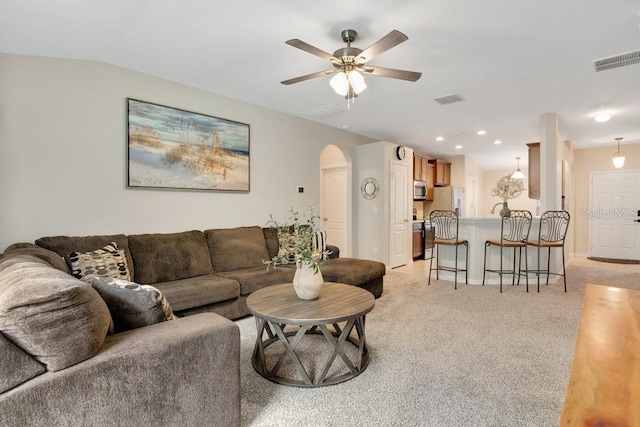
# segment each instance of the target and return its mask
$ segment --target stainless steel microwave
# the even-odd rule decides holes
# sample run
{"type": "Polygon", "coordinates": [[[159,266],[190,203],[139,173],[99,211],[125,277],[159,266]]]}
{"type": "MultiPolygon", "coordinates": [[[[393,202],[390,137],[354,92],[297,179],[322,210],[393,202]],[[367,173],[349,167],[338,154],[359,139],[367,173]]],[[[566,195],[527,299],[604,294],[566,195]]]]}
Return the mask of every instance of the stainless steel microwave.
{"type": "Polygon", "coordinates": [[[427,183],[422,181],[414,181],[414,186],[413,199],[416,200],[426,200],[427,196],[427,183]]]}

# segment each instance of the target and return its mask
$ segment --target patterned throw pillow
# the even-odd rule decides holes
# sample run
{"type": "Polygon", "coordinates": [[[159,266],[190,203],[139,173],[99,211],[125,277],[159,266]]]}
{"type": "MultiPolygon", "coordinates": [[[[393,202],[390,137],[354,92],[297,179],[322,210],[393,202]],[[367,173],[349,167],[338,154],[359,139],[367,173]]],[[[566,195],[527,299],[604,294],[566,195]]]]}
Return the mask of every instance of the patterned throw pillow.
{"type": "Polygon", "coordinates": [[[67,261],[73,276],[90,284],[94,277],[105,277],[116,278],[124,280],[131,280],[131,278],[124,251],[117,248],[115,241],[108,245],[94,251],[82,253],[78,252],[73,252],[67,256],[67,261]]]}
{"type": "Polygon", "coordinates": [[[327,257],[326,248],[326,231],[315,231],[312,235],[312,250],[313,254],[321,254],[321,259],[325,261],[327,257]]]}
{"type": "Polygon", "coordinates": [[[150,325],[169,320],[176,319],[169,304],[159,289],[149,285],[142,285],[132,282],[119,279],[99,277],[94,277],[91,284],[104,300],[111,314],[115,333],[150,325]]]}

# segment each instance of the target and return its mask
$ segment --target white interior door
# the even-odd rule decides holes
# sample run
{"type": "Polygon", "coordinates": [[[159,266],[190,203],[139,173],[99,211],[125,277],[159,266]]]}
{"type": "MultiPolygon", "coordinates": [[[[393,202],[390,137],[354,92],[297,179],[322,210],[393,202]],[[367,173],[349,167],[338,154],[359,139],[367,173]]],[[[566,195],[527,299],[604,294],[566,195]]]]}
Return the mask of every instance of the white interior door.
{"type": "Polygon", "coordinates": [[[408,204],[408,184],[409,180],[408,173],[408,166],[401,164],[391,163],[390,192],[390,229],[391,233],[390,240],[390,256],[389,267],[392,268],[407,264],[408,255],[408,239],[410,235],[407,229],[409,226],[408,213],[409,209],[408,204]]]}
{"type": "Polygon", "coordinates": [[[322,225],[327,234],[327,243],[339,247],[342,257],[347,257],[352,254],[348,245],[347,230],[348,201],[347,190],[348,183],[347,170],[347,166],[339,166],[322,169],[322,181],[323,197],[321,217],[322,217],[322,225]]]}
{"type": "Polygon", "coordinates": [[[586,213],[590,223],[590,256],[595,257],[618,259],[640,260],[640,222],[635,222],[640,218],[638,210],[640,209],[640,171],[614,171],[612,172],[591,172],[590,210],[586,213]]]}

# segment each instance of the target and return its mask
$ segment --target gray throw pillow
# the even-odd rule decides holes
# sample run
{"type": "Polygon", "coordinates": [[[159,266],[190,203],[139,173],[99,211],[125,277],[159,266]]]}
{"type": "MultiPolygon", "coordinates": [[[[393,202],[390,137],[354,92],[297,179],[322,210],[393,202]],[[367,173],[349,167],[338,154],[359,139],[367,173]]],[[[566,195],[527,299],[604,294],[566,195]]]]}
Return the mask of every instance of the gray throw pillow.
{"type": "Polygon", "coordinates": [[[111,314],[115,334],[116,333],[174,319],[175,317],[167,300],[157,288],[149,285],[142,285],[132,282],[119,279],[96,277],[92,280],[92,285],[104,300],[111,314]]]}

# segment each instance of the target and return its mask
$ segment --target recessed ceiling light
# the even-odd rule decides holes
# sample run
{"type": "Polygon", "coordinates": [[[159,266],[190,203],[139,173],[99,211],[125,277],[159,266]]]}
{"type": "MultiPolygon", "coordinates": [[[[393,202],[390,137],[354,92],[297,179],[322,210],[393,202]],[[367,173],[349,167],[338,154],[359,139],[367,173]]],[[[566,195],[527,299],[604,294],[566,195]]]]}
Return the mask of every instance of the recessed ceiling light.
{"type": "Polygon", "coordinates": [[[463,148],[463,146],[461,145],[457,145],[456,144],[455,149],[459,149],[458,150],[463,148]]]}
{"type": "Polygon", "coordinates": [[[350,129],[350,126],[346,124],[344,124],[343,126],[342,124],[342,129],[350,129]]]}
{"type": "Polygon", "coordinates": [[[445,138],[441,136],[437,136],[439,137],[436,137],[436,141],[443,141],[444,139],[445,138]]]}
{"type": "Polygon", "coordinates": [[[479,130],[477,133],[477,135],[485,135],[487,132],[484,130],[479,130]]]}
{"type": "Polygon", "coordinates": [[[502,141],[500,140],[495,140],[493,143],[496,145],[498,145],[502,143],[502,141]]]}
{"type": "Polygon", "coordinates": [[[611,119],[611,115],[607,113],[601,113],[595,116],[595,121],[599,122],[600,123],[606,122],[611,119]]]}

